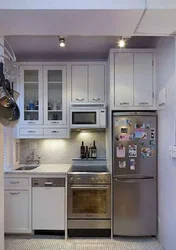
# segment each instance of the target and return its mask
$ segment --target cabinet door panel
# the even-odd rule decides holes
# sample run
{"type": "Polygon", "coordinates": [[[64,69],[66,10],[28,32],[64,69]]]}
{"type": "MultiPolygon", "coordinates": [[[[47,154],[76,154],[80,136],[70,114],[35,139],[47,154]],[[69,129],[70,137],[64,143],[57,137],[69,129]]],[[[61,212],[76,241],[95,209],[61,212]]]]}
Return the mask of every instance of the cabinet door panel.
{"type": "Polygon", "coordinates": [[[42,68],[39,66],[22,66],[20,70],[20,108],[21,112],[20,123],[24,125],[39,125],[43,124],[43,108],[42,77],[42,68]]]}
{"type": "Polygon", "coordinates": [[[72,102],[86,102],[88,98],[87,99],[88,83],[88,66],[84,65],[73,65],[71,71],[72,91],[72,102]]]}
{"type": "Polygon", "coordinates": [[[89,101],[91,102],[95,102],[99,101],[100,102],[104,102],[105,100],[105,66],[103,65],[90,65],[89,68],[89,101]]]}
{"type": "Polygon", "coordinates": [[[45,88],[44,103],[45,110],[44,115],[44,123],[47,125],[56,125],[56,124],[60,125],[66,124],[66,66],[45,66],[44,69],[44,84],[45,88]]]}
{"type": "Polygon", "coordinates": [[[115,84],[114,88],[115,94],[115,106],[123,107],[124,106],[132,106],[133,104],[133,53],[115,53],[115,84]]]}
{"type": "Polygon", "coordinates": [[[24,232],[29,233],[31,230],[29,211],[31,210],[29,202],[29,191],[13,190],[5,190],[5,217],[4,215],[5,223],[5,232],[12,233],[24,232]]]}
{"type": "Polygon", "coordinates": [[[134,53],[134,105],[137,106],[152,106],[153,104],[153,67],[152,65],[153,57],[152,53],[134,53]]]}

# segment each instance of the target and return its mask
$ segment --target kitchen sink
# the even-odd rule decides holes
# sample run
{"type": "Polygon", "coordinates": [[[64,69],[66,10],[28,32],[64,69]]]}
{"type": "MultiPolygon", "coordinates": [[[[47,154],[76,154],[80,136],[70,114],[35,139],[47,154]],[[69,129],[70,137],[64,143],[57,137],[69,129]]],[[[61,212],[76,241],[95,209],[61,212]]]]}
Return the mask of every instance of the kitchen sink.
{"type": "Polygon", "coordinates": [[[37,165],[35,166],[23,166],[19,168],[15,169],[18,170],[32,170],[38,167],[37,165]]]}

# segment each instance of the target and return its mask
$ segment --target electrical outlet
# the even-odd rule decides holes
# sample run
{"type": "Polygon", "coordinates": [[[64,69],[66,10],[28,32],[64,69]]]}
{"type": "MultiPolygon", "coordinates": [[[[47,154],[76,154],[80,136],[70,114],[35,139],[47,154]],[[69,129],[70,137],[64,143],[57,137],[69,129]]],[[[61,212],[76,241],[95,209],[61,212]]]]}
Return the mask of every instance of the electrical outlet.
{"type": "Polygon", "coordinates": [[[176,158],[176,147],[175,144],[172,148],[172,157],[176,158]]]}
{"type": "Polygon", "coordinates": [[[173,152],[172,147],[173,146],[169,146],[169,156],[173,157],[172,156],[172,150],[173,152]]]}
{"type": "Polygon", "coordinates": [[[36,150],[37,148],[37,142],[29,142],[29,149],[31,149],[36,150]]]}

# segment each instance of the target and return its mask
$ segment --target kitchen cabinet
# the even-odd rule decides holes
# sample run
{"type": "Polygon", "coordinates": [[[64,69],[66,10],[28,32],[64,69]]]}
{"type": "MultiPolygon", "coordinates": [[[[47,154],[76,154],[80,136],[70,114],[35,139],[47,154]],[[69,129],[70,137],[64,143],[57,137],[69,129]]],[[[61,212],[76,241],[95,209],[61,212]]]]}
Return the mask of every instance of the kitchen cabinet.
{"type": "Polygon", "coordinates": [[[40,66],[21,66],[20,69],[20,109],[21,115],[20,120],[20,124],[25,125],[39,125],[43,124],[43,98],[42,77],[42,67],[40,66]]]}
{"type": "Polygon", "coordinates": [[[48,125],[65,124],[66,124],[66,66],[44,66],[44,111],[45,109],[44,116],[44,124],[48,125]]]}
{"type": "Polygon", "coordinates": [[[126,49],[123,51],[116,49],[112,49],[110,53],[109,66],[110,64],[110,105],[113,109],[117,108],[120,110],[137,109],[141,110],[146,109],[156,109],[155,104],[155,81],[154,54],[154,50],[130,49],[126,49]]]}
{"type": "Polygon", "coordinates": [[[29,233],[31,232],[30,228],[29,211],[29,191],[25,190],[5,190],[5,199],[4,197],[5,203],[5,209],[4,213],[5,213],[4,217],[5,225],[5,232],[8,233],[29,233]]]}
{"type": "Polygon", "coordinates": [[[74,102],[105,102],[105,65],[104,63],[102,64],[98,64],[78,65],[72,65],[71,68],[71,101],[74,102]]]}
{"type": "Polygon", "coordinates": [[[20,107],[21,115],[20,122],[17,127],[15,137],[20,138],[69,138],[69,128],[67,122],[67,65],[50,65],[37,63],[25,65],[23,62],[20,68],[20,83],[19,87],[20,91],[20,107]],[[46,131],[51,131],[51,133],[47,133],[46,131]],[[59,128],[64,129],[64,134],[63,131],[59,128]],[[56,133],[52,131],[58,131],[56,133]]]}

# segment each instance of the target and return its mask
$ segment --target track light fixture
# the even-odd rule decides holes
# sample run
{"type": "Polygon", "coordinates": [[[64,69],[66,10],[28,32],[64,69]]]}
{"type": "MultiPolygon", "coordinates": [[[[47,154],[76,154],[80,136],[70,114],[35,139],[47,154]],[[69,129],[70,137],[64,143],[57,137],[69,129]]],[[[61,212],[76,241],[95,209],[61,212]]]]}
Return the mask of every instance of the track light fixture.
{"type": "Polygon", "coordinates": [[[59,37],[59,46],[61,47],[65,47],[66,44],[65,39],[64,37],[59,37]]]}
{"type": "Polygon", "coordinates": [[[118,46],[121,48],[125,48],[126,44],[126,40],[124,40],[121,36],[120,39],[118,41],[118,46]]]}

